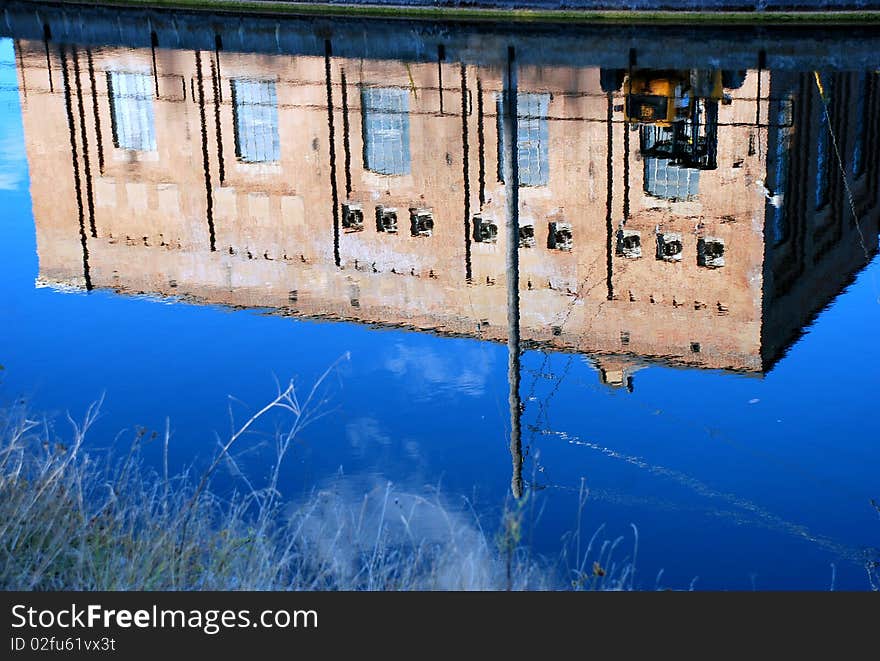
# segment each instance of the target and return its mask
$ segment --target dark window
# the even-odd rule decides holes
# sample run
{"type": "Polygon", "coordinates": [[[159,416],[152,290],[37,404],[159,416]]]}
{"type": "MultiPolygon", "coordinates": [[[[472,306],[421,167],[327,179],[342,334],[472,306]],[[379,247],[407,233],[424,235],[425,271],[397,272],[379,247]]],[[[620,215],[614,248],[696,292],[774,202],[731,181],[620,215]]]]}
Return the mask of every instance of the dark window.
{"type": "Polygon", "coordinates": [[[663,120],[667,119],[669,99],[663,96],[653,95],[629,95],[626,100],[627,108],[627,115],[630,119],[648,121],[663,120]]]}
{"type": "Polygon", "coordinates": [[[829,193],[831,166],[831,131],[829,109],[833,93],[832,77],[828,76],[821,76],[824,86],[824,100],[820,95],[819,116],[819,126],[817,135],[816,156],[815,205],[817,210],[824,208],[829,200],[829,193]]]}
{"type": "Polygon", "coordinates": [[[784,203],[784,197],[788,184],[791,148],[793,133],[793,94],[789,94],[786,98],[780,100],[777,115],[777,140],[774,156],[775,166],[772,171],[773,175],[772,190],[768,190],[769,202],[773,206],[772,219],[773,243],[778,246],[789,238],[789,230],[784,203]]]}
{"type": "Polygon", "coordinates": [[[857,96],[856,116],[853,129],[854,139],[851,166],[852,175],[856,178],[860,177],[864,172],[867,135],[866,126],[868,122],[867,112],[868,108],[867,100],[868,96],[869,73],[865,72],[859,78],[857,96]]]}

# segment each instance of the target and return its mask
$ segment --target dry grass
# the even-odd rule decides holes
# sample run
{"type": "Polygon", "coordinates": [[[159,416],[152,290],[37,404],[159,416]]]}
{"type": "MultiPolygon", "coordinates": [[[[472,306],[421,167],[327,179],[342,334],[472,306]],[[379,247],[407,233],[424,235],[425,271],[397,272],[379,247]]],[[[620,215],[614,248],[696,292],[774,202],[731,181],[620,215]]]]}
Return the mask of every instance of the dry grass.
{"type": "Polygon", "coordinates": [[[511,502],[495,532],[485,531],[472,508],[449,506],[438,493],[416,494],[399,491],[389,483],[363,484],[343,476],[298,504],[284,500],[277,491],[281,464],[301,429],[316,418],[316,387],[301,404],[292,383],[233,433],[222,445],[210,467],[197,475],[192,470],[170,475],[168,471],[168,432],[164,439],[164,468],[149,470],[141,457],[141,432],[125,458],[114,461],[86,449],[85,441],[98,414],[99,404],[93,405],[78,424],[71,421],[70,443],[63,445],[50,441],[49,427],[28,416],[20,405],[0,413],[0,590],[237,590],[600,589],[634,589],[633,562],[612,560],[622,540],[597,544],[596,536],[582,547],[579,530],[572,535],[561,561],[548,562],[534,557],[522,543],[528,501],[511,502]],[[223,497],[212,486],[216,470],[231,460],[231,449],[263,415],[281,409],[291,424],[275,437],[276,462],[265,486],[257,489],[241,474],[237,475],[244,488],[223,497]]]}

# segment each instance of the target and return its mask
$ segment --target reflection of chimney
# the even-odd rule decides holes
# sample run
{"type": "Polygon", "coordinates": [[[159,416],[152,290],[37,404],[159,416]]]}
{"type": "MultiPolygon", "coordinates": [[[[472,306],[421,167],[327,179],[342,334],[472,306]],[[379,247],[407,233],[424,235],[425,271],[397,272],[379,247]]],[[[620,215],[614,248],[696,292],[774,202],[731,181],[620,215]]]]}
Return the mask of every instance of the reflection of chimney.
{"type": "Polygon", "coordinates": [[[599,373],[600,382],[604,385],[614,388],[624,388],[629,392],[633,392],[633,374],[644,366],[632,358],[627,357],[607,356],[595,358],[594,363],[599,373]]]}

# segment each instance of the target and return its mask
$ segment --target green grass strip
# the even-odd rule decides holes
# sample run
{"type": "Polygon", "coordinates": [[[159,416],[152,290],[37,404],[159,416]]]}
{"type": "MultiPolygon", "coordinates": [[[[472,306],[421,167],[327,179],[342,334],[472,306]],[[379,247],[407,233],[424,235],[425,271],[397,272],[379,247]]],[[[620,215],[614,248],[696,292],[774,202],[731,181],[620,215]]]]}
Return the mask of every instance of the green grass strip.
{"type": "Polygon", "coordinates": [[[633,24],[664,25],[732,25],[831,26],[880,25],[880,11],[865,10],[843,11],[771,11],[765,12],[743,11],[690,11],[531,9],[480,8],[331,4],[316,2],[286,2],[275,0],[104,0],[100,2],[78,2],[74,4],[213,11],[271,15],[381,18],[456,21],[480,21],[534,23],[633,24]]]}

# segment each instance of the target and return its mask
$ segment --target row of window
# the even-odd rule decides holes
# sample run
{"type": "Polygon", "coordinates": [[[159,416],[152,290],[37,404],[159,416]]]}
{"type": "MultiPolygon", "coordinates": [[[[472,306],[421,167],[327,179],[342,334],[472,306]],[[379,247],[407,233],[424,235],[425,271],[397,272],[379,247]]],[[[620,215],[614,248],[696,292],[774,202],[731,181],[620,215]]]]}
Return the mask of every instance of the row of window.
{"type": "MultiPolygon", "coordinates": [[[[361,90],[364,167],[370,171],[387,175],[407,175],[411,170],[409,107],[409,91],[405,89],[368,87],[361,90]]],[[[236,158],[249,163],[267,163],[280,161],[280,153],[276,82],[269,80],[231,79],[236,158]]],[[[107,75],[114,146],[135,151],[152,151],[156,149],[156,140],[153,109],[153,83],[150,74],[136,72],[108,71],[107,75]]],[[[546,186],[549,178],[549,136],[548,117],[550,94],[518,94],[518,121],[517,152],[520,184],[524,186],[546,186]]],[[[501,124],[504,103],[498,95],[499,120],[498,129],[499,181],[504,181],[501,169],[503,150],[503,132],[501,124]]]]}
{"type": "MultiPolygon", "coordinates": [[[[820,97],[819,128],[817,138],[816,209],[821,210],[829,202],[829,191],[832,168],[832,160],[828,150],[834,148],[830,114],[831,103],[835,93],[833,76],[823,76],[824,99],[820,97]]],[[[866,127],[871,118],[868,117],[869,108],[868,103],[870,92],[871,79],[874,74],[866,71],[860,76],[857,84],[855,120],[852,125],[853,134],[853,146],[850,164],[850,173],[856,180],[864,173],[865,167],[868,134],[866,127]]]]}
{"type": "MultiPolygon", "coordinates": [[[[782,200],[789,183],[791,154],[795,129],[793,119],[794,93],[790,93],[778,103],[777,122],[778,126],[772,182],[773,186],[771,201],[774,207],[772,218],[772,232],[774,245],[779,245],[788,240],[790,233],[787,215],[782,200]]],[[[830,199],[830,189],[836,156],[830,120],[835,92],[835,83],[833,75],[819,75],[822,85],[822,93],[819,98],[818,125],[815,137],[816,147],[815,157],[814,206],[816,211],[824,210],[830,199]]],[[[855,180],[861,178],[866,168],[869,134],[868,127],[871,120],[869,103],[873,88],[873,72],[865,72],[858,78],[855,98],[856,106],[854,121],[850,124],[852,132],[852,149],[848,174],[855,180]]]]}
{"type": "MultiPolygon", "coordinates": [[[[277,162],[280,158],[280,142],[278,132],[277,94],[274,81],[234,79],[231,82],[236,156],[244,162],[277,162]]],[[[153,86],[151,76],[145,73],[118,71],[110,71],[106,73],[111,112],[111,125],[114,145],[118,148],[136,151],[153,151],[157,149],[153,105],[153,86]]]]}
{"type": "MultiPolygon", "coordinates": [[[[409,108],[409,91],[401,88],[370,88],[361,89],[363,136],[363,162],[366,170],[385,175],[405,175],[411,172],[409,108]]],[[[278,127],[277,95],[275,82],[265,80],[231,79],[236,158],[248,163],[267,163],[280,161],[280,143],[278,127]]],[[[123,149],[147,151],[156,149],[153,109],[152,81],[148,74],[127,72],[107,72],[111,103],[114,144],[123,149]]],[[[517,98],[517,160],[520,186],[546,186],[549,181],[549,115],[550,93],[518,93],[517,98]]],[[[693,199],[698,195],[699,170],[677,167],[665,159],[651,157],[644,160],[644,191],[653,196],[673,200],[693,199]]],[[[504,133],[503,120],[505,111],[503,95],[497,95],[497,180],[503,184],[504,133]]]]}
{"type": "MultiPolygon", "coordinates": [[[[361,89],[364,168],[384,175],[407,175],[411,170],[409,108],[409,91],[401,88],[369,88],[361,89]]],[[[255,163],[278,162],[280,158],[276,83],[270,80],[233,79],[231,83],[236,155],[242,162],[255,163]]],[[[152,79],[147,73],[111,71],[107,73],[114,146],[128,150],[151,151],[156,149],[152,79]]],[[[517,98],[517,158],[520,186],[546,186],[549,181],[549,93],[518,93],[517,98]]],[[[673,200],[689,200],[698,197],[699,170],[675,166],[668,159],[648,157],[644,159],[644,189],[651,196],[673,200]]],[[[827,110],[820,111],[816,150],[815,206],[819,210],[827,204],[831,170],[831,131],[827,110]]],[[[857,178],[863,173],[865,161],[866,113],[870,74],[865,73],[859,80],[857,94],[858,111],[854,125],[854,144],[851,163],[851,174],[857,178]]],[[[791,140],[791,97],[780,103],[779,118],[780,134],[777,142],[776,171],[777,192],[782,193],[787,173],[791,140]]],[[[497,110],[498,180],[503,183],[504,133],[503,129],[504,105],[503,94],[496,97],[497,110]]],[[[784,238],[780,207],[775,221],[777,240],[784,238]]],[[[828,76],[824,85],[826,100],[834,95],[833,79],[828,76]]]]}

